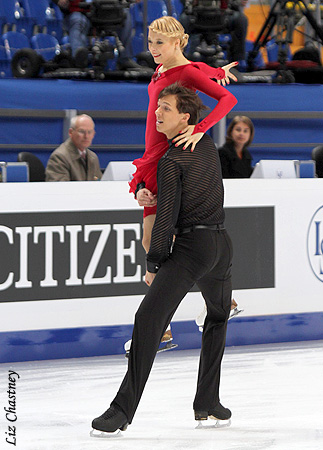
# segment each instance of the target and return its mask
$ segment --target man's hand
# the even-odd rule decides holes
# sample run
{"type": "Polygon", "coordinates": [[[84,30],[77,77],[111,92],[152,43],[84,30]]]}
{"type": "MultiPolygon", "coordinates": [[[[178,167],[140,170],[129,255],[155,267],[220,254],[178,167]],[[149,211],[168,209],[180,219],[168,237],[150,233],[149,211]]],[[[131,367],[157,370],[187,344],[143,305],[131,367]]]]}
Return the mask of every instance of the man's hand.
{"type": "Polygon", "coordinates": [[[146,271],[145,277],[145,281],[148,286],[151,286],[152,282],[153,282],[156,275],[156,273],[153,273],[146,271]]]}
{"type": "Polygon", "coordinates": [[[194,130],[195,126],[196,125],[188,125],[187,127],[183,129],[178,137],[173,140],[174,143],[176,143],[176,146],[183,144],[185,144],[183,148],[185,150],[190,144],[191,146],[191,151],[194,151],[196,145],[200,140],[203,137],[204,133],[198,133],[192,134],[194,130]]]}
{"type": "Polygon", "coordinates": [[[139,206],[150,207],[155,206],[157,203],[157,195],[152,194],[152,192],[145,188],[141,189],[137,192],[136,198],[138,202],[139,206]]]}

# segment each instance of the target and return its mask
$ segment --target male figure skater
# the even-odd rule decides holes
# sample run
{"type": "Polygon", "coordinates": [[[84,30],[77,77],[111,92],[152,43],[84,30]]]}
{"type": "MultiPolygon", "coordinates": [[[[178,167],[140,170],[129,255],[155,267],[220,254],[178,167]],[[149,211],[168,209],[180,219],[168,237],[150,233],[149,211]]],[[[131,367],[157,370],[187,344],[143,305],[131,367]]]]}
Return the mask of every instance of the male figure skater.
{"type": "Polygon", "coordinates": [[[169,140],[169,149],[161,159],[158,166],[158,206],[156,220],[153,228],[150,249],[147,255],[147,270],[145,280],[150,287],[136,314],[127,372],[117,394],[108,410],[92,422],[92,427],[98,431],[113,432],[119,429],[125,430],[132,421],[150,372],[161,339],[177,308],[188,291],[196,282],[200,289],[207,305],[207,314],[204,325],[196,396],[193,405],[196,420],[205,420],[209,418],[227,421],[231,416],[231,411],[221,405],[219,397],[220,369],[225,343],[227,325],[231,304],[231,274],[232,246],[231,241],[224,227],[223,192],[221,169],[218,153],[212,140],[208,135],[204,135],[195,148],[194,152],[171,142],[187,124],[196,124],[201,110],[206,108],[196,93],[176,83],[167,87],[160,93],[156,113],[156,125],[158,130],[166,135],[169,140]],[[177,237],[173,243],[174,233],[177,237]]]}

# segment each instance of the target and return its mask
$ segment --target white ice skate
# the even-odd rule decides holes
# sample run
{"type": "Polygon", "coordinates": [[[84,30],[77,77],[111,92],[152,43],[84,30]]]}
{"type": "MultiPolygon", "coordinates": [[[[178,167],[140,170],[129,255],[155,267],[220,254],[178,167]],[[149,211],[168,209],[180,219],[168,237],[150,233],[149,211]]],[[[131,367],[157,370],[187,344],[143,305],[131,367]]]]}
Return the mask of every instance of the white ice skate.
{"type": "MultiPolygon", "coordinates": [[[[204,305],[204,307],[202,311],[196,319],[195,321],[198,327],[200,332],[203,332],[203,328],[205,319],[207,314],[206,305],[204,305]]],[[[245,310],[238,308],[238,305],[234,299],[232,299],[231,302],[231,309],[230,314],[228,320],[232,319],[232,318],[241,313],[245,310]]]]}
{"type": "Polygon", "coordinates": [[[232,299],[231,304],[231,309],[228,321],[234,317],[239,314],[243,312],[244,310],[239,308],[238,305],[234,299],[232,299]]]}
{"type": "MultiPolygon", "coordinates": [[[[174,344],[171,330],[170,325],[169,325],[162,338],[160,346],[156,353],[158,353],[173,349],[179,346],[177,345],[179,344],[174,344]]],[[[128,359],[131,346],[131,344],[132,340],[128,340],[124,345],[125,353],[126,351],[125,357],[128,359]]]]}

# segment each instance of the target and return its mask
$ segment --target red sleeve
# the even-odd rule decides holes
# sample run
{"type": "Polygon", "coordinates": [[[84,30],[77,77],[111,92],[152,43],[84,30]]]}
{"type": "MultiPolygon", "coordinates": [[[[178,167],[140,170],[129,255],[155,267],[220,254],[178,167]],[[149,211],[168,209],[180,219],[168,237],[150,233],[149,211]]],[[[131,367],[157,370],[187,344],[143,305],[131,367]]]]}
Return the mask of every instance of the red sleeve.
{"type": "Polygon", "coordinates": [[[197,67],[205,73],[209,78],[213,78],[217,80],[221,80],[225,78],[225,73],[224,69],[220,68],[216,68],[212,67],[205,63],[201,62],[195,62],[191,64],[197,67]]]}
{"type": "Polygon", "coordinates": [[[215,124],[228,114],[238,101],[233,94],[232,94],[226,89],[210,79],[200,68],[193,65],[187,65],[183,74],[185,85],[190,86],[195,89],[206,94],[210,97],[216,99],[218,102],[214,109],[210,112],[208,116],[195,126],[193,133],[203,132],[204,133],[215,124]]]}

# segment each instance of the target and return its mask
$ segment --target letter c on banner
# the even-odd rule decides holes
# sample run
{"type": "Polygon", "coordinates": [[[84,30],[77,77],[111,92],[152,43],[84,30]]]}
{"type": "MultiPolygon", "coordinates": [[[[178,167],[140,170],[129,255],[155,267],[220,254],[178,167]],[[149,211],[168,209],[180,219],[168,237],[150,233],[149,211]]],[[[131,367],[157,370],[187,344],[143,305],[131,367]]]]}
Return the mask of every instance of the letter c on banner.
{"type": "MultiPolygon", "coordinates": [[[[11,243],[11,246],[14,242],[13,237],[13,231],[9,228],[5,226],[0,225],[0,233],[4,233],[7,237],[10,245],[11,243]]],[[[0,290],[5,290],[9,288],[13,282],[14,275],[13,272],[10,272],[5,282],[1,283],[0,284],[0,290]]]]}

